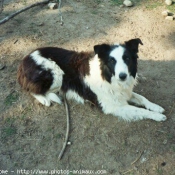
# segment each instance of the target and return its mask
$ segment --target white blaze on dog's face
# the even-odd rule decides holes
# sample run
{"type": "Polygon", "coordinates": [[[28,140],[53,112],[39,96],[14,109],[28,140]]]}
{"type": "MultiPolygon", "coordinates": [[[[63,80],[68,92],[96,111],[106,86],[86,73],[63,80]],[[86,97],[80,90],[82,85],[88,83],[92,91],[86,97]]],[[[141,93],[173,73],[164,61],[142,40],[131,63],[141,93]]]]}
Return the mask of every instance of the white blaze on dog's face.
{"type": "MultiPolygon", "coordinates": [[[[127,63],[125,62],[123,57],[125,52],[125,48],[119,45],[120,46],[116,46],[111,52],[109,56],[109,59],[111,59],[115,60],[113,65],[114,67],[115,78],[119,81],[125,81],[129,76],[129,72],[127,63]]],[[[127,58],[128,60],[130,59],[128,58],[127,58]]]]}
{"type": "Polygon", "coordinates": [[[97,54],[100,61],[100,66],[102,78],[110,83],[111,83],[111,79],[113,81],[123,82],[126,82],[129,78],[133,77],[134,78],[136,77],[137,69],[137,60],[138,56],[137,55],[139,42],[141,45],[142,43],[140,39],[133,39],[126,42],[122,45],[110,45],[106,44],[98,45],[94,46],[94,50],[96,54],[97,54]]]}

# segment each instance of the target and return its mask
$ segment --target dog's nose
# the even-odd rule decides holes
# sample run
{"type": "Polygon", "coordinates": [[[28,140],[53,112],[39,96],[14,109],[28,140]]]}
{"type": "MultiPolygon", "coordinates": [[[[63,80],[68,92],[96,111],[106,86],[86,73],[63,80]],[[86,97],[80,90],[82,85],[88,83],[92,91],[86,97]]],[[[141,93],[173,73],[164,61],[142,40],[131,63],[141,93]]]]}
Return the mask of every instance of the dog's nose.
{"type": "Polygon", "coordinates": [[[119,78],[123,81],[126,79],[127,75],[126,73],[120,73],[119,76],[119,78]]]}

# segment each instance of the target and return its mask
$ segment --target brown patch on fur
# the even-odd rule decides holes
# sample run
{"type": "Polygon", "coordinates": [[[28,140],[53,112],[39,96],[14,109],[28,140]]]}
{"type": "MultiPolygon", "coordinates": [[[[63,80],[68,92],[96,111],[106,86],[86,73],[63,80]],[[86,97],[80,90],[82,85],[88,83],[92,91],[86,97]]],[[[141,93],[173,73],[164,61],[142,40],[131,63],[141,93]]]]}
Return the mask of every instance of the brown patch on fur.
{"type": "Polygon", "coordinates": [[[38,86],[30,81],[29,81],[25,75],[24,70],[23,63],[21,63],[18,69],[17,75],[17,79],[22,88],[28,92],[36,93],[37,94],[40,90],[38,86]]]}
{"type": "Polygon", "coordinates": [[[49,70],[47,71],[43,70],[40,66],[36,65],[35,63],[30,56],[31,55],[27,55],[23,60],[18,69],[17,75],[17,79],[22,88],[28,92],[31,92],[37,94],[45,94],[48,90],[50,87],[52,83],[53,79],[51,72],[49,70]]]}
{"type": "Polygon", "coordinates": [[[71,60],[73,67],[74,67],[76,71],[77,69],[79,73],[84,76],[89,74],[89,61],[92,57],[93,59],[94,53],[92,52],[81,52],[79,53],[74,53],[71,58],[72,62],[71,60]]]}
{"type": "MultiPolygon", "coordinates": [[[[62,90],[66,92],[69,89],[75,90],[79,94],[86,99],[90,99],[95,95],[90,93],[92,93],[89,89],[84,87],[82,80],[82,77],[89,74],[89,61],[92,57],[93,59],[94,53],[92,52],[77,52],[55,47],[44,47],[46,48],[41,48],[37,49],[42,57],[55,61],[58,66],[63,70],[65,74],[63,83],[62,90]]],[[[43,69],[41,65],[37,65],[30,55],[30,54],[24,58],[18,70],[17,77],[19,83],[24,90],[37,94],[45,94],[49,89],[52,84],[53,80],[53,76],[51,70],[47,69],[47,70],[43,69]]],[[[94,103],[94,100],[90,100],[93,101],[94,103]]]]}

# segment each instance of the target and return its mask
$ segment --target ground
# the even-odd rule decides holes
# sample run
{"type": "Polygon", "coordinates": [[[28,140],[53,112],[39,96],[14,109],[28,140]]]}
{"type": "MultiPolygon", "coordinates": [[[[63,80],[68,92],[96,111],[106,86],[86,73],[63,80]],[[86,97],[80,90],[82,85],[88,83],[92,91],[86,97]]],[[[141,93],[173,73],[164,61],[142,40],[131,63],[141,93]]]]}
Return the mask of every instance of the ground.
{"type": "MultiPolygon", "coordinates": [[[[175,21],[171,21],[165,20],[161,13],[168,8],[170,10],[175,11],[175,5],[168,7],[165,5],[163,0],[156,1],[156,0],[143,1],[135,0],[132,8],[120,7],[122,1],[112,0],[63,0],[61,9],[64,25],[60,25],[60,16],[58,10],[51,10],[44,6],[38,6],[31,9],[20,14],[6,23],[0,26],[0,119],[0,170],[8,170],[8,174],[25,174],[21,170],[30,170],[34,171],[43,170],[51,170],[53,174],[79,174],[76,172],[70,172],[74,170],[93,170],[95,175],[97,170],[105,170],[100,173],[107,174],[120,175],[124,174],[131,175],[175,175],[175,169],[175,86],[175,21]],[[64,142],[66,127],[66,117],[64,105],[53,104],[51,107],[45,107],[39,104],[29,95],[22,91],[16,80],[16,75],[17,69],[23,57],[29,53],[35,48],[45,46],[56,46],[79,51],[87,51],[92,50],[95,44],[123,42],[134,38],[140,38],[144,45],[140,46],[138,67],[139,81],[134,91],[146,97],[151,101],[160,105],[165,108],[165,114],[168,119],[164,122],[158,122],[151,120],[145,120],[129,123],[121,120],[111,115],[105,115],[97,109],[92,107],[88,104],[82,105],[69,101],[71,115],[70,122],[70,131],[69,140],[72,145],[68,145],[62,159],[59,161],[58,156],[64,142]],[[69,173],[65,171],[59,172],[62,170],[69,170],[69,173]],[[55,173],[53,170],[60,170],[55,173]]],[[[36,2],[32,0],[25,1],[23,0],[6,0],[4,3],[4,9],[0,16],[1,19],[17,10],[36,2]]],[[[49,174],[49,172],[40,172],[40,174],[49,174]]],[[[27,172],[29,175],[33,172],[27,172]]]]}

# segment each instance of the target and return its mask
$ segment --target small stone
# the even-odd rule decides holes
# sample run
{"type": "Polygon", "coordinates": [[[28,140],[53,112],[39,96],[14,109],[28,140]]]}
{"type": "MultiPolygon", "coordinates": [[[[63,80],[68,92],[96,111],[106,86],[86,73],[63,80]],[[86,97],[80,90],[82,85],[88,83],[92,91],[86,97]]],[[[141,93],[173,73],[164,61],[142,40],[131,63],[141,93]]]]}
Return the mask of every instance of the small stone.
{"type": "Polygon", "coordinates": [[[39,23],[38,26],[44,26],[44,23],[42,22],[43,23],[39,23]]]}
{"type": "Polygon", "coordinates": [[[168,16],[164,19],[172,21],[174,20],[174,17],[172,16],[168,16]]]}
{"type": "Polygon", "coordinates": [[[129,0],[124,0],[123,4],[127,7],[129,7],[133,6],[133,3],[129,0]]]}
{"type": "Polygon", "coordinates": [[[162,14],[164,17],[168,16],[169,12],[166,10],[162,12],[162,14]]]}
{"type": "Polygon", "coordinates": [[[167,144],[167,140],[165,139],[163,142],[163,144],[167,144]]]}
{"type": "Polygon", "coordinates": [[[165,0],[165,3],[168,5],[172,5],[172,0],[165,0]]]}
{"type": "Polygon", "coordinates": [[[53,10],[54,9],[58,8],[58,4],[56,3],[50,3],[49,2],[48,7],[53,10]]]}
{"type": "Polygon", "coordinates": [[[146,162],[148,160],[146,159],[148,158],[144,157],[139,161],[142,163],[146,162]]]}
{"type": "Polygon", "coordinates": [[[68,140],[67,145],[71,145],[71,142],[69,141],[68,140]]]}

